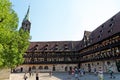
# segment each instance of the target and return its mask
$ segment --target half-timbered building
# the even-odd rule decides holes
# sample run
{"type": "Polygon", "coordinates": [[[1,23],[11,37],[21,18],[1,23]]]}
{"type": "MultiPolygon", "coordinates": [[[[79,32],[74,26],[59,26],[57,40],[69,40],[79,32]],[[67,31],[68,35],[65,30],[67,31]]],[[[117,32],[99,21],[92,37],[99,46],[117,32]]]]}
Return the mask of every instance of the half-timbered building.
{"type": "MultiPolygon", "coordinates": [[[[119,12],[104,23],[102,24],[94,30],[90,32],[91,31],[85,31],[84,34],[79,36],[83,36],[83,39],[79,41],[51,41],[45,42],[47,41],[39,42],[30,42],[30,45],[28,49],[25,53],[24,58],[25,59],[24,63],[19,67],[23,67],[24,70],[28,70],[30,68],[33,70],[43,70],[62,71],[66,71],[71,70],[71,69],[76,67],[83,68],[87,72],[93,72],[93,71],[95,67],[98,71],[99,66],[100,68],[101,66],[105,73],[110,68],[111,68],[116,72],[120,71],[120,12],[119,12]]],[[[29,20],[27,19],[26,19],[22,22],[24,23],[22,28],[26,30],[26,29],[30,30],[30,25],[28,24],[31,24],[29,20]]]]}

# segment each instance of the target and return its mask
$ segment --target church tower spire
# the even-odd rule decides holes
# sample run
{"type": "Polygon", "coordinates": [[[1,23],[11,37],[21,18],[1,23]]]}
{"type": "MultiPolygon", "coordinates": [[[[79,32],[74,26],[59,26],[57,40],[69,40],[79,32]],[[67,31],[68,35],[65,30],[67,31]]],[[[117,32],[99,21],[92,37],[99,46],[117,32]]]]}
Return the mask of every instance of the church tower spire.
{"type": "Polygon", "coordinates": [[[28,6],[28,9],[23,21],[27,20],[30,21],[29,16],[30,6],[28,6]]]}
{"type": "Polygon", "coordinates": [[[21,30],[22,28],[25,32],[26,31],[30,32],[31,24],[29,17],[30,6],[29,6],[26,14],[22,22],[22,25],[21,30]]]}

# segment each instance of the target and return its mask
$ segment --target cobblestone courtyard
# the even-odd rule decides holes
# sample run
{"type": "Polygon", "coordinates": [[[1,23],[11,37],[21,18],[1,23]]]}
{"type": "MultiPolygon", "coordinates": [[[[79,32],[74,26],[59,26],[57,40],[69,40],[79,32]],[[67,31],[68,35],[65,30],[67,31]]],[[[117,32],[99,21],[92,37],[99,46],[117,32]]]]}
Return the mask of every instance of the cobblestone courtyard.
{"type": "MultiPolygon", "coordinates": [[[[53,73],[52,77],[49,76],[49,73],[39,73],[39,80],[75,80],[74,75],[70,75],[67,73],[53,73]]],[[[79,76],[79,80],[98,80],[97,76],[91,73],[88,73],[83,76],[79,76]]],[[[25,73],[12,73],[10,76],[10,80],[25,80],[23,78],[24,74],[25,73]]],[[[115,79],[111,79],[109,76],[109,74],[104,74],[104,80],[120,80],[120,73],[115,73],[117,74],[114,74],[116,78],[115,79]]],[[[35,74],[34,74],[31,76],[30,77],[28,73],[27,72],[28,79],[26,80],[35,80],[35,74]]]]}

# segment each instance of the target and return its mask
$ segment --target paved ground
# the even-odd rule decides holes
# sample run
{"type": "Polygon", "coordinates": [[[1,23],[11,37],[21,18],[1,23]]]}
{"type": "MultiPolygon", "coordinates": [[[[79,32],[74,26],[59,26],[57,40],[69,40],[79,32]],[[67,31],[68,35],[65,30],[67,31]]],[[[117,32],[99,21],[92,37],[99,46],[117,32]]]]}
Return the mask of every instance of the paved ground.
{"type": "Polygon", "coordinates": [[[10,70],[8,69],[0,69],[0,80],[9,80],[10,70]]]}
{"type": "MultiPolygon", "coordinates": [[[[39,73],[39,80],[75,80],[74,75],[70,75],[67,73],[53,73],[52,77],[49,76],[49,73],[39,73]]],[[[79,76],[79,80],[98,80],[97,76],[91,73],[88,73],[83,76],[79,76]]],[[[24,73],[12,73],[10,76],[10,80],[24,80],[23,77],[24,73]]],[[[115,79],[111,79],[109,76],[109,74],[104,74],[104,80],[120,80],[120,73],[115,73],[117,74],[114,74],[116,78],[115,79]]],[[[27,74],[28,78],[27,80],[35,80],[35,73],[34,75],[30,77],[29,74],[27,74]]]]}

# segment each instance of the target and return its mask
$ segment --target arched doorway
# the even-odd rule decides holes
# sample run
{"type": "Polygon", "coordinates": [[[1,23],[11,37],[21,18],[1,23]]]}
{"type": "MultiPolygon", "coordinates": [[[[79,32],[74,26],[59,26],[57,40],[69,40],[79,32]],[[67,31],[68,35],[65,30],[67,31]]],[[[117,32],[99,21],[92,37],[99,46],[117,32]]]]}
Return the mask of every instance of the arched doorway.
{"type": "Polygon", "coordinates": [[[65,70],[66,71],[68,71],[68,67],[66,65],[65,70]]]}
{"type": "Polygon", "coordinates": [[[45,66],[44,69],[47,70],[48,70],[48,66],[45,66]]]}
{"type": "Polygon", "coordinates": [[[88,66],[88,72],[91,72],[91,67],[89,63],[88,66]]]}
{"type": "Polygon", "coordinates": [[[57,70],[56,69],[54,64],[53,67],[53,71],[57,70]]]}
{"type": "Polygon", "coordinates": [[[32,66],[32,70],[36,70],[36,67],[34,66],[32,66]]]}
{"type": "Polygon", "coordinates": [[[39,66],[39,69],[42,70],[43,68],[43,66],[39,66]]]}

